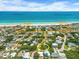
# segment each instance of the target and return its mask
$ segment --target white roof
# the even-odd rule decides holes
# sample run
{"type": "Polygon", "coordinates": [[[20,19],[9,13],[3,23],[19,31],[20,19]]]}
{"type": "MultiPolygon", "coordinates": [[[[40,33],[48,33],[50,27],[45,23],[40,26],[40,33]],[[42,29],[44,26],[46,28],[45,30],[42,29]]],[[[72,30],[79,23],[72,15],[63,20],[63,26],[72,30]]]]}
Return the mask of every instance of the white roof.
{"type": "Polygon", "coordinates": [[[52,46],[58,46],[58,44],[56,43],[52,43],[52,46]]]}
{"type": "Polygon", "coordinates": [[[38,52],[39,56],[43,56],[43,52],[38,52]]]}

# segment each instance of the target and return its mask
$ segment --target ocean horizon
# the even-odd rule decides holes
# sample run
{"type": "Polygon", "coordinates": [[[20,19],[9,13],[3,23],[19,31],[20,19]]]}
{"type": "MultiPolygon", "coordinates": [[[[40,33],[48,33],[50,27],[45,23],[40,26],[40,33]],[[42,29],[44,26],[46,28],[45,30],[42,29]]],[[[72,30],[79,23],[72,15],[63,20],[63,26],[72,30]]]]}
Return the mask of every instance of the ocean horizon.
{"type": "Polygon", "coordinates": [[[70,11],[67,12],[66,10],[66,12],[62,11],[64,12],[60,11],[62,12],[57,11],[51,12],[28,12],[22,11],[24,12],[10,11],[1,11],[0,14],[0,24],[9,24],[13,23],[11,24],[24,23],[45,23],[58,22],[79,22],[79,11],[74,12],[70,11]]]}

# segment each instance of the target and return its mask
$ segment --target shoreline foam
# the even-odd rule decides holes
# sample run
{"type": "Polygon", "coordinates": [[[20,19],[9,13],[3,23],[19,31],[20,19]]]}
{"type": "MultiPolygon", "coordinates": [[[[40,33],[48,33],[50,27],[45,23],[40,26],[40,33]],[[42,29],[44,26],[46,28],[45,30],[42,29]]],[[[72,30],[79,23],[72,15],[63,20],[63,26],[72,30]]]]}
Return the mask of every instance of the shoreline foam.
{"type": "Polygon", "coordinates": [[[38,23],[27,22],[25,23],[0,23],[0,26],[14,26],[18,25],[25,26],[37,26],[42,25],[40,26],[51,25],[63,25],[75,23],[79,23],[79,22],[38,22],[40,23],[36,22],[38,23]]]}

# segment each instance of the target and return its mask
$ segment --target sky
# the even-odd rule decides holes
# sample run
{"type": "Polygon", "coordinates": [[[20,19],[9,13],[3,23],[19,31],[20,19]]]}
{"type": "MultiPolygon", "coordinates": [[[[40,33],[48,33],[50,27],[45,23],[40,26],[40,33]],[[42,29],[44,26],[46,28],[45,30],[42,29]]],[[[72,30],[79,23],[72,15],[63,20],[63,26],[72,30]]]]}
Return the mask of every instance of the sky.
{"type": "Polygon", "coordinates": [[[0,0],[0,11],[79,11],[79,0],[0,0]]]}

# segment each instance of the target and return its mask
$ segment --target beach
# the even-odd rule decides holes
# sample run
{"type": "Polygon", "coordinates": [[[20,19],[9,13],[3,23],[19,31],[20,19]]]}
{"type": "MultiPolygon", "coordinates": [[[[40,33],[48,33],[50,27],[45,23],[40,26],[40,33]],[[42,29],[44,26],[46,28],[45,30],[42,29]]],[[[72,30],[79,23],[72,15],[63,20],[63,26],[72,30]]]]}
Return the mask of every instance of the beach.
{"type": "Polygon", "coordinates": [[[63,25],[75,23],[79,23],[79,22],[39,22],[35,23],[29,22],[25,22],[27,23],[0,23],[0,26],[18,26],[16,25],[25,26],[41,26],[50,25],[48,26],[53,25],[63,25]]]}

